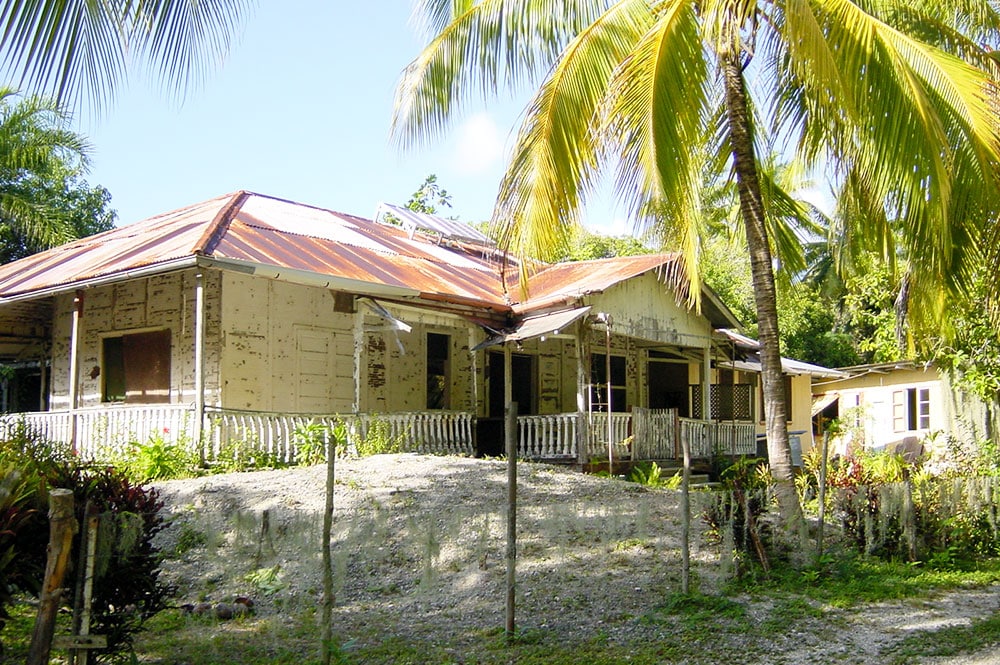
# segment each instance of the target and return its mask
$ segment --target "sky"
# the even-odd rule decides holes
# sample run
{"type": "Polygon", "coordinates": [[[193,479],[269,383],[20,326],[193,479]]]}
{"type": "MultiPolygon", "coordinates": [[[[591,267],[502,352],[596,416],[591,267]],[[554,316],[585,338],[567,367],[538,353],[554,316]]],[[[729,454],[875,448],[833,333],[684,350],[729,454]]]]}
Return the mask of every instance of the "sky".
{"type": "MultiPolygon", "coordinates": [[[[451,196],[452,208],[443,212],[469,222],[489,219],[515,126],[527,97],[471,106],[454,122],[447,136],[427,148],[403,152],[388,139],[394,93],[401,71],[419,52],[424,42],[411,21],[412,0],[346,3],[323,0],[259,0],[225,61],[197,87],[188,89],[183,100],[161,88],[157,81],[135,75],[100,115],[84,109],[75,115],[75,129],[88,137],[94,148],[89,183],[109,189],[120,226],[239,189],[243,189],[371,218],[379,202],[405,204],[427,175],[434,174],[451,196]]],[[[607,233],[626,232],[612,205],[604,202],[588,215],[586,225],[607,233]]]]}

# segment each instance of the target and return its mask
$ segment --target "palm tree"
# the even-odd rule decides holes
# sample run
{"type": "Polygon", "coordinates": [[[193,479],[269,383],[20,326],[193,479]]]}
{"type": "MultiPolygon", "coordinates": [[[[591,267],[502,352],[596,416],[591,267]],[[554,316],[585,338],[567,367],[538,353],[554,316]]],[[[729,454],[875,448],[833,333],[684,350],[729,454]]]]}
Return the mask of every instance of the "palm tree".
{"type": "Polygon", "coordinates": [[[5,75],[31,90],[53,96],[57,101],[75,103],[85,88],[93,102],[106,102],[131,67],[148,66],[158,74],[167,86],[179,90],[190,80],[196,78],[228,51],[231,35],[236,31],[253,0],[177,0],[173,1],[117,0],[94,2],[87,0],[56,0],[43,2],[4,2],[0,8],[0,47],[5,75]]]}
{"type": "MultiPolygon", "coordinates": [[[[541,82],[525,114],[494,211],[506,245],[521,254],[541,255],[568,232],[602,170],[614,168],[616,190],[641,222],[669,225],[686,255],[696,258],[700,187],[711,135],[721,136],[734,174],[751,266],[759,330],[769,460],[781,517],[791,530],[801,526],[801,513],[794,487],[783,394],[773,268],[753,116],[758,109],[773,120],[772,135],[786,137],[806,164],[828,163],[836,177],[853,174],[870,197],[904,217],[907,242],[920,249],[922,285],[942,284],[974,251],[955,252],[957,242],[970,249],[983,232],[981,213],[995,197],[998,127],[989,102],[992,92],[988,55],[980,44],[996,42],[996,15],[984,0],[620,0],[422,0],[418,8],[432,39],[404,73],[397,92],[392,131],[404,148],[439,135],[467,96],[493,97],[502,86],[541,82]]],[[[697,284],[696,260],[687,260],[689,281],[697,284]]]]}
{"type": "Polygon", "coordinates": [[[87,166],[89,145],[81,136],[67,129],[68,117],[53,101],[34,96],[20,98],[10,88],[0,88],[0,227],[6,227],[16,236],[22,237],[34,248],[45,248],[67,241],[74,235],[70,219],[59,205],[60,201],[39,196],[37,181],[57,177],[64,180],[67,169],[78,174],[87,166]]]}

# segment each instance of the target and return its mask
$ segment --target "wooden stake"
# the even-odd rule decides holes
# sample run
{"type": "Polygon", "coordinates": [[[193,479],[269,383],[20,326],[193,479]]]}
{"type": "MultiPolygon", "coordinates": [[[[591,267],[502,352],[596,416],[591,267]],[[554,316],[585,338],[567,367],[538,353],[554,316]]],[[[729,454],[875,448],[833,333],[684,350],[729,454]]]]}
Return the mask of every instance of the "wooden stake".
{"type": "Polygon", "coordinates": [[[50,540],[47,549],[47,563],[37,616],[26,664],[31,665],[44,665],[48,664],[56,617],[63,591],[62,584],[72,547],[72,539],[78,528],[74,515],[74,497],[72,491],[65,489],[52,489],[49,495],[50,540]]]}
{"type": "Polygon", "coordinates": [[[511,351],[508,343],[505,347],[504,361],[505,401],[505,450],[507,458],[507,539],[506,562],[506,604],[505,633],[509,644],[515,636],[516,544],[517,465],[517,404],[512,401],[512,370],[511,351]]]}
{"type": "Polygon", "coordinates": [[[333,587],[333,569],[330,539],[331,541],[334,507],[335,469],[335,461],[337,437],[331,432],[328,438],[326,491],[322,541],[323,589],[322,627],[321,631],[322,653],[321,660],[324,665],[330,665],[332,657],[333,638],[332,631],[332,614],[335,601],[333,587]]]}
{"type": "Polygon", "coordinates": [[[691,520],[690,511],[690,450],[689,443],[685,438],[681,438],[681,445],[683,453],[683,462],[681,496],[682,527],[681,532],[682,568],[682,593],[686,595],[690,592],[690,524],[691,520]]]}

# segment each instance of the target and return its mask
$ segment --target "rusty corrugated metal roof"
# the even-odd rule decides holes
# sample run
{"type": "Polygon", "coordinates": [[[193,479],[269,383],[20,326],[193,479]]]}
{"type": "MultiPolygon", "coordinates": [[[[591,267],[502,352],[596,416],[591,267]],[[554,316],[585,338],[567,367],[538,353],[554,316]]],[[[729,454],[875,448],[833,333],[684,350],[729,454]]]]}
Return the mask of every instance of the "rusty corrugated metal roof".
{"type": "Polygon", "coordinates": [[[552,309],[651,270],[674,270],[676,255],[651,255],[552,265],[542,269],[530,278],[530,296],[521,303],[516,261],[508,265],[507,294],[501,274],[502,256],[496,249],[407,234],[403,229],[350,215],[249,192],[238,191],[59,247],[0,267],[0,299],[25,298],[102,279],[124,278],[137,270],[175,269],[183,260],[216,259],[231,264],[266,267],[273,276],[285,270],[342,280],[358,285],[361,294],[365,286],[405,289],[426,299],[521,314],[552,309]]]}

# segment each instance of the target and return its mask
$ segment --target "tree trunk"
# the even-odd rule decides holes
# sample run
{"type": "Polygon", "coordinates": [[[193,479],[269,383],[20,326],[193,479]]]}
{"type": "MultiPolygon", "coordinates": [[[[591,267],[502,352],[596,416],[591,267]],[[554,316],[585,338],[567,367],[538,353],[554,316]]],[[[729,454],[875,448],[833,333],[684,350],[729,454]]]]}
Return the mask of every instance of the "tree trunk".
{"type": "Polygon", "coordinates": [[[765,224],[760,182],[757,172],[745,85],[738,44],[734,44],[728,51],[720,54],[720,62],[724,77],[729,139],[734,162],[742,217],[746,232],[758,321],[768,458],[781,520],[787,530],[796,534],[802,526],[803,518],[794,482],[788,433],[783,373],[781,367],[775,285],[771,254],[765,224]]]}

